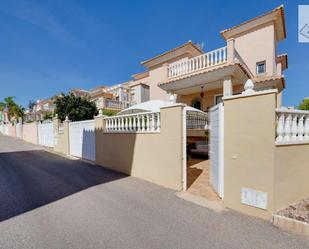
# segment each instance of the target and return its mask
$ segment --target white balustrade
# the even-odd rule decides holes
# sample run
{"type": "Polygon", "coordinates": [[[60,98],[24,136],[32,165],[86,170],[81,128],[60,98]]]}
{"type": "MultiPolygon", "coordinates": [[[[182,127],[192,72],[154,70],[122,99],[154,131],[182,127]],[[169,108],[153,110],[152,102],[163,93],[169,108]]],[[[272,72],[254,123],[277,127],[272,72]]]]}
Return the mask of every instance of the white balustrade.
{"type": "Polygon", "coordinates": [[[287,144],[300,143],[298,142],[305,143],[309,143],[309,111],[296,110],[290,109],[277,109],[276,112],[277,119],[276,138],[276,144],[287,144]]]}
{"type": "Polygon", "coordinates": [[[189,59],[187,58],[181,59],[168,65],[168,79],[183,75],[195,72],[206,68],[224,63],[227,61],[227,47],[223,47],[195,57],[193,57],[189,59]]]}
{"type": "Polygon", "coordinates": [[[127,115],[123,115],[111,117],[104,118],[105,122],[105,132],[131,133],[140,132],[144,133],[155,132],[160,132],[160,113],[158,112],[144,112],[146,113],[131,114],[127,115]]]}

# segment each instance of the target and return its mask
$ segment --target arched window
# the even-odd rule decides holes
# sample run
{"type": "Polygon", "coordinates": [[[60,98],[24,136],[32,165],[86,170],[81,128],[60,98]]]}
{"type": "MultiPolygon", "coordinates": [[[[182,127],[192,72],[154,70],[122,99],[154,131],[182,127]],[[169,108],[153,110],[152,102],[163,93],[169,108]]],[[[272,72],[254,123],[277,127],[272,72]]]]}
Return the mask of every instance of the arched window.
{"type": "Polygon", "coordinates": [[[201,110],[201,101],[198,99],[194,99],[196,100],[192,101],[192,107],[193,107],[197,109],[201,110]]]}

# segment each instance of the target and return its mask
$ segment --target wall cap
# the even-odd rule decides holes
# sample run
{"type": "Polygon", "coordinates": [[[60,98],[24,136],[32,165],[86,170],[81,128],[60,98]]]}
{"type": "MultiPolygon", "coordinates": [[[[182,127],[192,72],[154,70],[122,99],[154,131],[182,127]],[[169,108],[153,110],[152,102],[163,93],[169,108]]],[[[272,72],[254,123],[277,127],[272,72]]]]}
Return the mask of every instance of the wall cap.
{"type": "Polygon", "coordinates": [[[309,141],[307,140],[303,141],[285,141],[275,142],[275,145],[279,147],[283,146],[302,145],[308,144],[309,146],[309,141]]]}
{"type": "Polygon", "coordinates": [[[187,104],[177,103],[176,104],[172,104],[165,106],[164,106],[159,109],[164,109],[176,107],[185,107],[186,105],[187,104]]]}
{"type": "Polygon", "coordinates": [[[222,98],[225,102],[225,100],[229,100],[241,98],[253,97],[255,96],[271,94],[278,93],[278,90],[276,89],[272,89],[268,90],[265,90],[261,91],[253,92],[249,94],[245,94],[245,93],[229,96],[224,97],[222,98]]]}

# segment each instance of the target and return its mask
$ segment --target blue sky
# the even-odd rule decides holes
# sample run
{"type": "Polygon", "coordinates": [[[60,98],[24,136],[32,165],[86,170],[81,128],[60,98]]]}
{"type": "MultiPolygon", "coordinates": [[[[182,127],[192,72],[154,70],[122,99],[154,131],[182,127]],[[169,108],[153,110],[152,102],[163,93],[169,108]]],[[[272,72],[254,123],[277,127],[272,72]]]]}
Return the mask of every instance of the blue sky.
{"type": "Polygon", "coordinates": [[[309,4],[309,1],[271,1],[267,0],[251,1],[204,1],[184,1],[180,0],[170,1],[138,1],[52,0],[48,1],[20,0],[0,0],[0,100],[7,96],[16,96],[16,100],[26,106],[30,100],[46,98],[60,92],[65,92],[73,88],[82,88],[89,89],[99,85],[111,85],[129,80],[131,75],[143,70],[140,62],[190,40],[197,43],[205,43],[204,50],[208,51],[223,46],[224,42],[219,33],[221,30],[231,27],[283,4],[285,5],[287,32],[287,39],[279,44],[279,53],[287,52],[289,56],[289,69],[285,72],[287,88],[284,92],[284,105],[296,105],[305,97],[309,96],[309,43],[298,43],[298,4],[309,4]]]}

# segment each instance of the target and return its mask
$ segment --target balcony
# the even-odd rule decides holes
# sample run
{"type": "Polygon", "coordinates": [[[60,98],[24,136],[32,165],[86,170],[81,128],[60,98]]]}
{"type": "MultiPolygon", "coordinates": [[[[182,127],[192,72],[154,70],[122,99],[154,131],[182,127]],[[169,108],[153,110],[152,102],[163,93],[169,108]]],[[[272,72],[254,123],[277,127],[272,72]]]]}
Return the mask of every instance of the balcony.
{"type": "Polygon", "coordinates": [[[109,99],[105,99],[104,104],[104,108],[120,110],[126,109],[126,108],[130,107],[130,103],[125,101],[113,100],[109,99]]]}
{"type": "Polygon", "coordinates": [[[226,63],[227,61],[227,47],[223,47],[218,49],[217,49],[198,56],[190,58],[185,58],[172,63],[168,65],[168,80],[181,76],[198,72],[203,70],[209,68],[226,63]]]}

